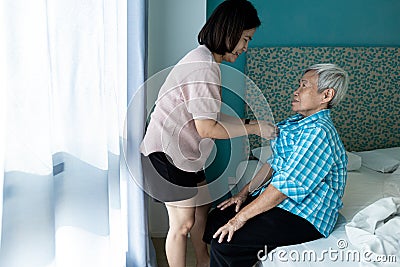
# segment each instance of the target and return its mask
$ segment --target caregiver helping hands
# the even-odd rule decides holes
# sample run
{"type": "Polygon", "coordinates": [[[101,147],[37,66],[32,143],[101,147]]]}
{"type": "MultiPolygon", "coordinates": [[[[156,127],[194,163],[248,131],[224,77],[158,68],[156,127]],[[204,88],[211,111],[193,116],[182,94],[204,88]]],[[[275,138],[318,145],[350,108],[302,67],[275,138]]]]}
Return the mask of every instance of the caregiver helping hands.
{"type": "MultiPolygon", "coordinates": [[[[259,136],[263,137],[267,139],[271,139],[275,138],[278,129],[274,127],[274,125],[268,122],[263,121],[253,122],[251,121],[243,127],[237,127],[238,123],[239,125],[242,123],[233,117],[228,119],[226,114],[225,120],[223,119],[218,120],[218,121],[210,119],[199,120],[195,120],[195,125],[197,130],[199,134],[202,138],[225,139],[251,134],[255,134],[259,136]]],[[[223,117],[224,115],[220,116],[223,117]]]]}
{"type": "Polygon", "coordinates": [[[220,4],[208,19],[198,35],[199,46],[188,53],[174,66],[161,88],[145,136],[141,145],[142,159],[151,161],[151,165],[162,178],[151,181],[145,174],[145,179],[148,184],[149,190],[157,195],[156,199],[165,203],[168,212],[169,226],[165,248],[169,265],[174,267],[185,266],[187,237],[189,233],[195,251],[197,266],[209,266],[209,256],[207,246],[202,240],[207,216],[210,206],[211,199],[203,201],[200,189],[206,184],[204,170],[205,163],[211,152],[214,145],[212,139],[226,139],[253,134],[269,139],[275,138],[278,130],[273,124],[263,121],[249,121],[226,115],[221,113],[221,75],[220,64],[224,61],[233,63],[243,53],[247,51],[248,45],[252,39],[257,27],[261,24],[256,10],[252,4],[245,0],[227,0],[220,4]],[[173,185],[172,190],[168,189],[168,185],[173,185]]]}

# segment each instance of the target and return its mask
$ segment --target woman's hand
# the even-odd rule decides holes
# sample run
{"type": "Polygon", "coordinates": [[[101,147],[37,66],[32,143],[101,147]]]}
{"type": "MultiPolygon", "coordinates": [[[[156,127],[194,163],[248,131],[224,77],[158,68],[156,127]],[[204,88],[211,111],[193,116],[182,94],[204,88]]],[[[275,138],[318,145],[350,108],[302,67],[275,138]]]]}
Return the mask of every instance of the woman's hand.
{"type": "Polygon", "coordinates": [[[222,210],[232,205],[236,204],[235,211],[237,212],[239,211],[242,204],[247,198],[248,194],[249,193],[243,190],[236,195],[222,202],[218,205],[217,204],[217,208],[219,208],[222,210]]]}
{"type": "Polygon", "coordinates": [[[238,216],[236,216],[227,222],[224,226],[220,227],[217,231],[213,236],[213,238],[217,238],[219,235],[218,242],[221,243],[226,235],[227,235],[227,242],[230,242],[235,231],[236,231],[242,227],[247,222],[238,218],[238,216]]]}
{"type": "Polygon", "coordinates": [[[268,140],[275,139],[279,134],[279,128],[273,124],[269,122],[265,121],[258,121],[259,130],[260,131],[256,134],[268,140]]]}

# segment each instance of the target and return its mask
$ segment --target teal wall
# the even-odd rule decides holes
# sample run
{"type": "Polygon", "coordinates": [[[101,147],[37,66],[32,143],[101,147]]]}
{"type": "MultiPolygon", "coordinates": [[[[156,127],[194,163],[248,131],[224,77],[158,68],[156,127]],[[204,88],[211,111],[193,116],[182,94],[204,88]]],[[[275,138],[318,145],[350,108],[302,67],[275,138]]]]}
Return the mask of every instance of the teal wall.
{"type": "MultiPolygon", "coordinates": [[[[400,0],[267,0],[250,0],[258,11],[262,24],[256,32],[253,39],[250,43],[250,47],[275,46],[400,46],[400,0]]],[[[230,150],[231,144],[228,140],[216,140],[218,152],[214,161],[207,171],[207,176],[212,178],[222,174],[230,159],[232,167],[244,157],[235,151],[241,151],[241,142],[233,140],[234,153],[230,150]],[[232,153],[233,158],[229,158],[232,153]]],[[[233,93],[223,90],[223,101],[234,109],[239,115],[243,117],[244,107],[243,101],[233,93]]],[[[211,14],[217,5],[223,2],[222,0],[207,0],[207,17],[211,14]]],[[[232,66],[238,70],[244,72],[245,58],[243,54],[232,66]]],[[[228,176],[234,176],[234,167],[224,173],[228,176]]],[[[236,77],[223,76],[223,80],[236,79],[236,77]]],[[[243,95],[243,90],[238,90],[237,95],[243,95]]]]}
{"type": "MultiPolygon", "coordinates": [[[[192,0],[188,1],[178,0],[148,0],[148,75],[149,79],[156,79],[160,87],[163,82],[162,77],[166,76],[169,71],[163,71],[175,64],[189,51],[198,46],[197,37],[198,33],[205,22],[206,18],[206,0],[192,0]],[[161,72],[162,70],[162,75],[154,75],[161,72]]],[[[147,91],[147,106],[149,112],[151,110],[157,97],[159,87],[154,85],[152,89],[147,91]]]]}
{"type": "MultiPolygon", "coordinates": [[[[280,0],[250,0],[257,9],[262,24],[258,29],[250,45],[254,47],[271,46],[400,46],[400,0],[280,0]]],[[[207,0],[207,15],[209,16],[218,4],[224,2],[221,0],[207,0]]],[[[244,57],[241,57],[233,66],[241,70],[244,65],[244,57]]]]}

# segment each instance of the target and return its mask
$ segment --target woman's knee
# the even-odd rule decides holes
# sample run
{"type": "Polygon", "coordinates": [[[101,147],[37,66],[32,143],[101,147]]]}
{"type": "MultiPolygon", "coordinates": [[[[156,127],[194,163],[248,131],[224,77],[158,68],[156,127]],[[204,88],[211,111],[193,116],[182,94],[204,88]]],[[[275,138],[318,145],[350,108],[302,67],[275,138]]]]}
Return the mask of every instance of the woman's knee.
{"type": "Polygon", "coordinates": [[[171,224],[170,225],[170,230],[174,231],[175,233],[183,235],[187,235],[193,227],[195,220],[194,218],[191,218],[184,221],[179,222],[171,224]]]}
{"type": "Polygon", "coordinates": [[[195,208],[187,208],[177,207],[169,205],[166,205],[168,212],[169,223],[170,231],[175,233],[178,234],[182,234],[186,235],[189,233],[193,226],[195,221],[195,208]]]}

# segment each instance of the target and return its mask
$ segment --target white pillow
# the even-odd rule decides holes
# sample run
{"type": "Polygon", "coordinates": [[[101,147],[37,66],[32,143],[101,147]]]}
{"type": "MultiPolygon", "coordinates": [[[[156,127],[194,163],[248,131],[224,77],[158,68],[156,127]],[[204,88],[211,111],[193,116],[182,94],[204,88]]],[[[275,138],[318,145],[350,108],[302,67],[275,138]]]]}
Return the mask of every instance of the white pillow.
{"type": "Polygon", "coordinates": [[[270,146],[264,146],[253,149],[252,152],[253,156],[257,158],[257,159],[263,163],[267,163],[266,162],[271,155],[272,155],[272,151],[270,146]]]}
{"type": "Polygon", "coordinates": [[[391,155],[394,154],[392,149],[376,149],[376,150],[357,152],[352,152],[362,157],[362,165],[373,170],[385,173],[394,171],[398,168],[400,164],[400,160],[398,160],[391,155]]]}
{"type": "Polygon", "coordinates": [[[346,152],[348,159],[347,169],[348,171],[352,171],[359,170],[360,169],[362,164],[362,160],[360,156],[350,152],[346,151],[346,152]]]}
{"type": "Polygon", "coordinates": [[[391,157],[395,159],[400,161],[400,147],[391,147],[393,148],[378,149],[376,150],[382,152],[391,157]]]}

